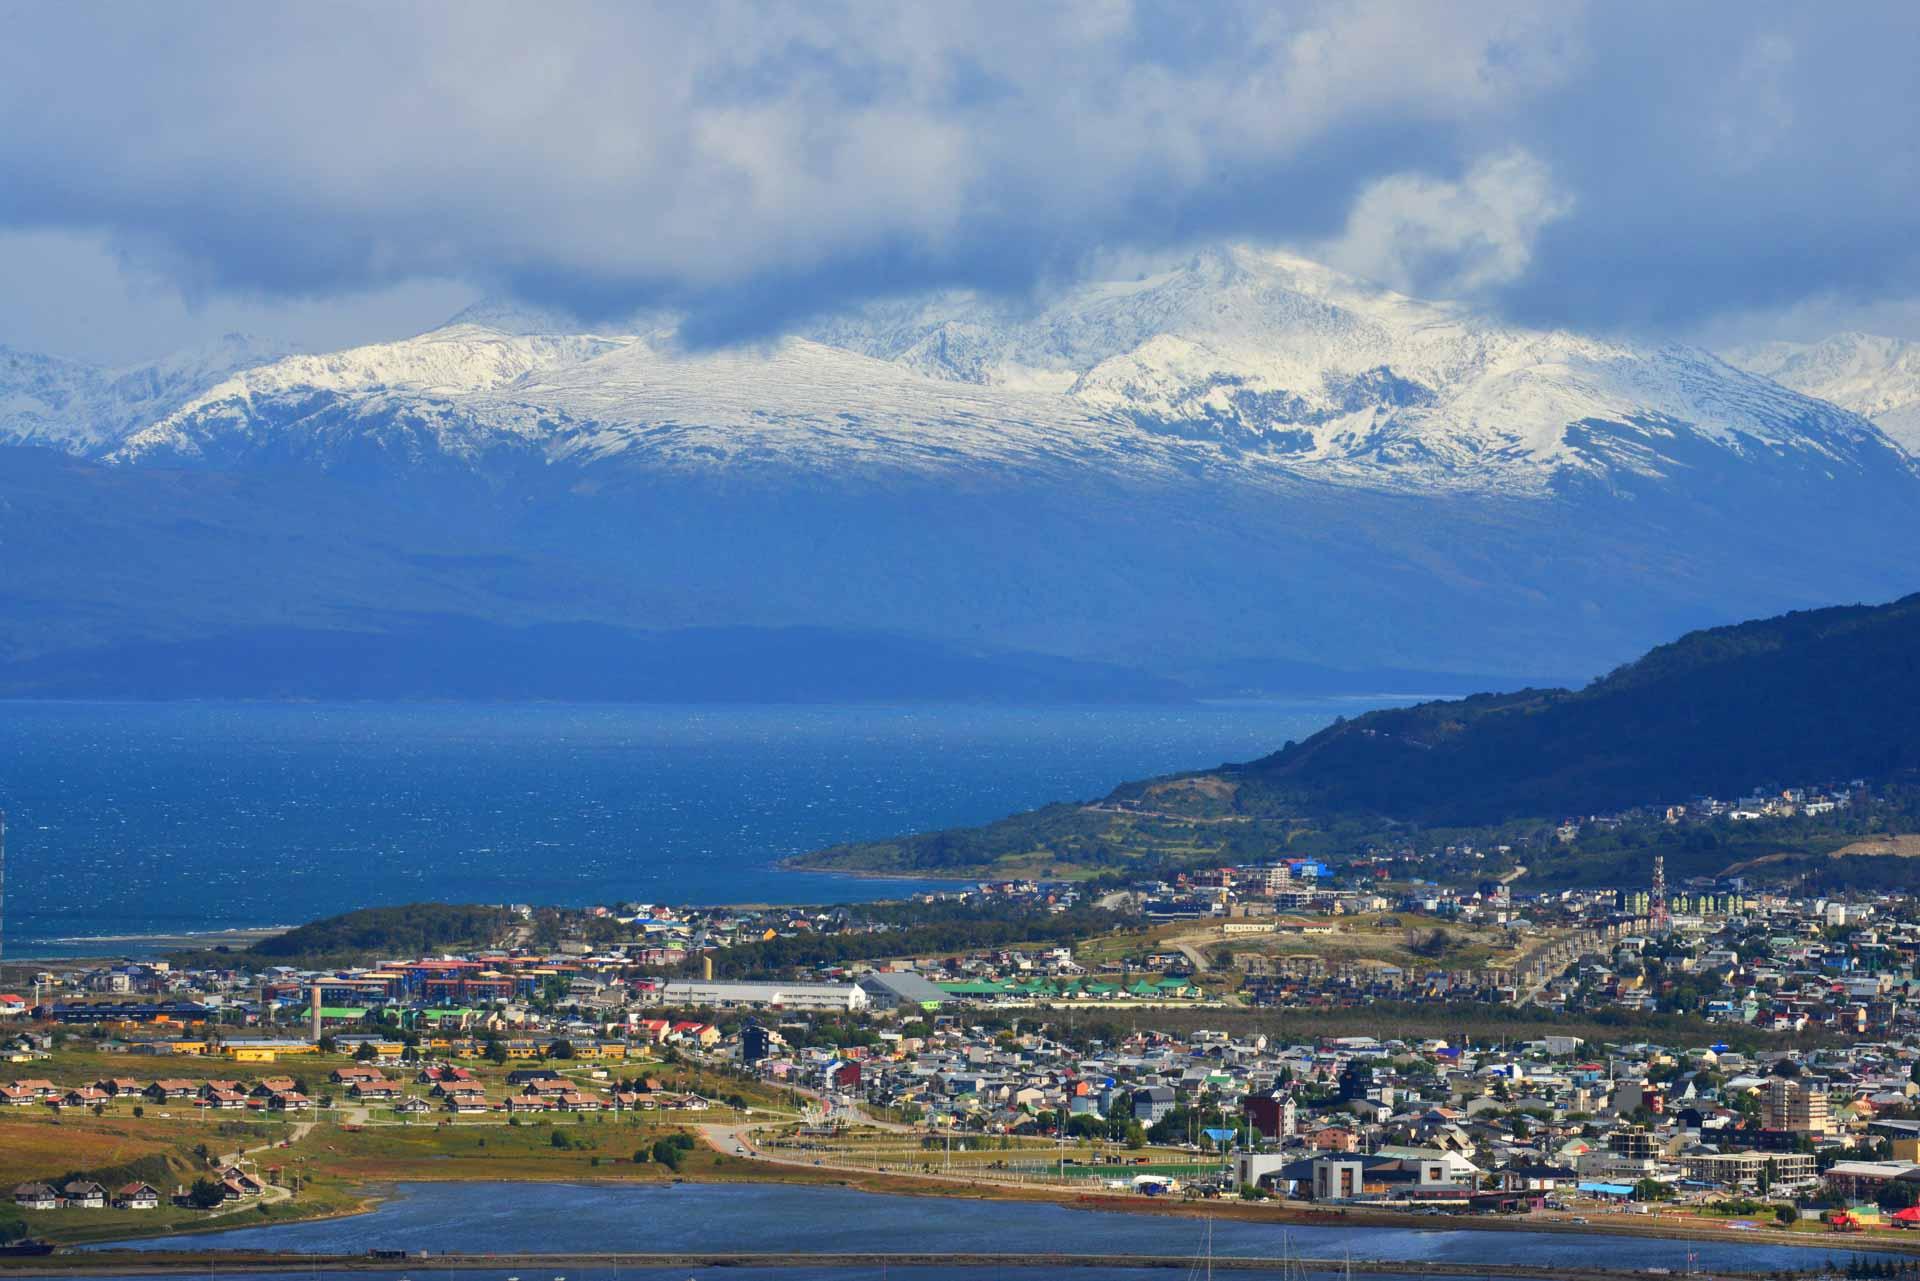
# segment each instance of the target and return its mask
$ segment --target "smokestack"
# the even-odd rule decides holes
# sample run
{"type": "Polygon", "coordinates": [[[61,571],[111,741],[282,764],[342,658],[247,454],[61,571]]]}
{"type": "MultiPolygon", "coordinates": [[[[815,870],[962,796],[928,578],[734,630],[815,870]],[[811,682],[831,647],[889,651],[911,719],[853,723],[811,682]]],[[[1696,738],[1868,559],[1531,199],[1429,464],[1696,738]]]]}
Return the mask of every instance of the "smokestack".
{"type": "Polygon", "coordinates": [[[311,991],[311,1038],[316,1044],[322,1039],[322,989],[320,984],[315,983],[311,991]]]}
{"type": "Polygon", "coordinates": [[[702,958],[702,976],[705,981],[711,982],[714,977],[713,959],[711,953],[705,953],[702,958]]]}

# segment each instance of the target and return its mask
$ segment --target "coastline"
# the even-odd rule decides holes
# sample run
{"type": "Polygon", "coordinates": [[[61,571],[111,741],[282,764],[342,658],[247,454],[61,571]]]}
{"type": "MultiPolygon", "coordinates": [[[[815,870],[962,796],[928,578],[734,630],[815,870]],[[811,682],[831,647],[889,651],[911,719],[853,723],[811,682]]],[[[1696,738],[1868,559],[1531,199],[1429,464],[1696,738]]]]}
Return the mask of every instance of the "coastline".
{"type": "Polygon", "coordinates": [[[911,882],[932,881],[968,884],[995,878],[983,869],[977,870],[977,874],[933,870],[924,872],[908,870],[889,871],[870,869],[845,869],[830,865],[820,865],[803,862],[811,855],[793,855],[776,861],[772,866],[778,871],[801,872],[829,875],[861,880],[911,882]]]}

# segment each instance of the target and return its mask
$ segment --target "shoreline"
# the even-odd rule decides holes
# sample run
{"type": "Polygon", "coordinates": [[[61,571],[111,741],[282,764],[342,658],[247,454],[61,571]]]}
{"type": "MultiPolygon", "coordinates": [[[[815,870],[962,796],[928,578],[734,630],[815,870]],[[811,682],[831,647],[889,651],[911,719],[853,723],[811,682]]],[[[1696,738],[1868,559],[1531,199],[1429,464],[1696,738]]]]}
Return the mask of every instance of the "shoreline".
{"type": "Polygon", "coordinates": [[[995,879],[990,875],[979,875],[944,872],[888,871],[868,869],[848,869],[807,864],[801,861],[810,855],[794,855],[777,861],[772,865],[776,870],[786,872],[803,872],[819,875],[829,875],[861,880],[913,882],[918,881],[933,881],[969,884],[995,879]]]}

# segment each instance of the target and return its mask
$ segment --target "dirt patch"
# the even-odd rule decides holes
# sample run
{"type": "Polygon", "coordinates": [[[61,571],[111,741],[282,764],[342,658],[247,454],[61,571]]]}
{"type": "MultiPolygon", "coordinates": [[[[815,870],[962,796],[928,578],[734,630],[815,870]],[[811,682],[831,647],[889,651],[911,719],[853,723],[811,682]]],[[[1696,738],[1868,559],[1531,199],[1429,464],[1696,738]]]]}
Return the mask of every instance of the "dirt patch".
{"type": "Polygon", "coordinates": [[[1153,784],[1144,790],[1147,795],[1157,797],[1171,796],[1177,793],[1197,794],[1214,800],[1225,801],[1231,799],[1238,789],[1238,784],[1214,775],[1201,775],[1153,784]]]}
{"type": "Polygon", "coordinates": [[[1884,835],[1863,839],[1833,851],[1829,856],[1836,859],[1848,857],[1885,857],[1920,858],[1920,835],[1912,834],[1884,835]]]}

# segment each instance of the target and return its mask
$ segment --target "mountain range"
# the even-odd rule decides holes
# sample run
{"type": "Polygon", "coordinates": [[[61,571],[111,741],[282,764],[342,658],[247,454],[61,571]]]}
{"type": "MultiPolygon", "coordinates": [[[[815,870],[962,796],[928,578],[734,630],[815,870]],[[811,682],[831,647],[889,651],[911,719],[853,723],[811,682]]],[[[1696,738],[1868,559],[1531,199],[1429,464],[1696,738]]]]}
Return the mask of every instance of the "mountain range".
{"type": "Polygon", "coordinates": [[[1731,350],[1724,355],[1733,364],[1866,417],[1909,452],[1920,456],[1920,344],[1890,337],[1848,331],[1814,343],[1775,342],[1731,350]]]}
{"type": "Polygon", "coordinates": [[[1489,677],[1580,677],[1687,627],[1838,599],[1886,598],[1912,586],[1902,549],[1920,535],[1920,464],[1894,438],[1900,410],[1863,393],[1837,405],[1776,355],[1736,353],[1768,378],[1696,349],[1511,327],[1456,304],[1409,299],[1282,253],[1220,245],[1163,271],[1017,301],[953,293],[866,305],[755,346],[695,346],[666,313],[597,322],[486,303],[417,338],[311,355],[235,339],[191,355],[119,372],[0,350],[0,692],[555,697],[858,693],[869,670],[905,673],[872,694],[911,698],[922,655],[942,697],[1110,697],[1293,689],[1468,688],[1489,677]]]}

